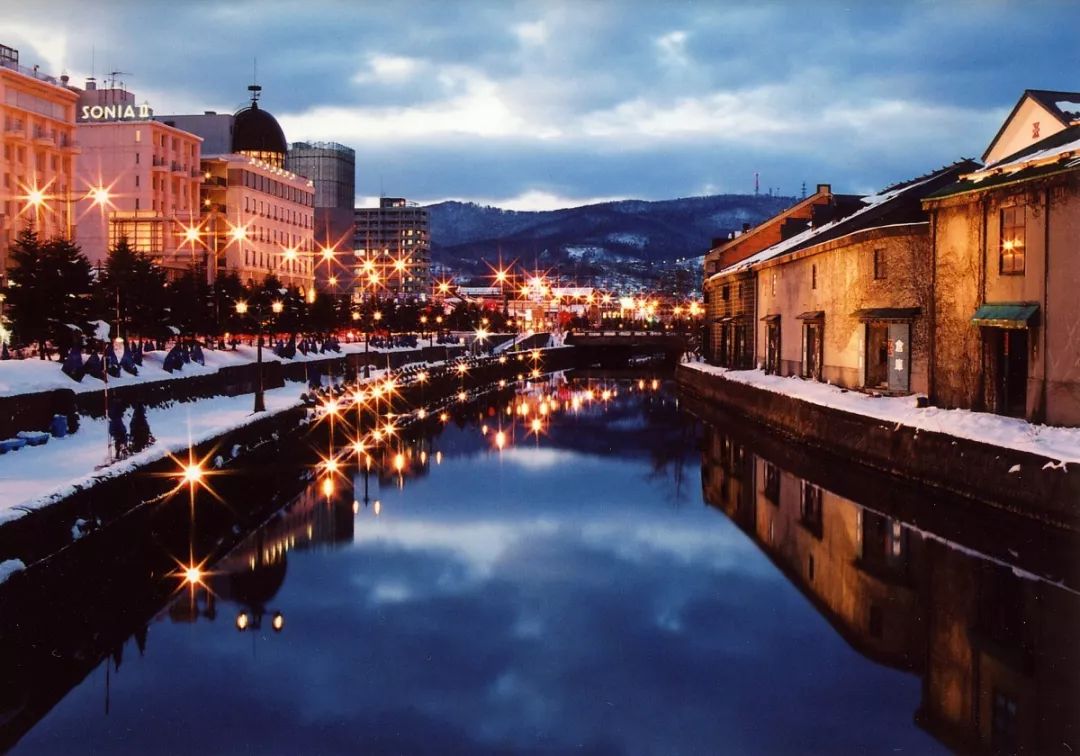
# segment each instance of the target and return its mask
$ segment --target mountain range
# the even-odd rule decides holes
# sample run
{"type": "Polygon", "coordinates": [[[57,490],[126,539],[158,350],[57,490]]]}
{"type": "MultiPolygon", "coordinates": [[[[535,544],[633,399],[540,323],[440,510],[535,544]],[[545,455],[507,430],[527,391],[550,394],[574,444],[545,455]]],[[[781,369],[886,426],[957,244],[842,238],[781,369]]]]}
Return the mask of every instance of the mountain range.
{"type": "Polygon", "coordinates": [[[700,281],[701,259],[714,240],[748,224],[754,225],[793,204],[798,198],[767,195],[716,195],[657,201],[623,200],[548,211],[514,211],[470,203],[451,201],[428,205],[433,264],[463,280],[489,278],[491,266],[516,260],[525,267],[556,271],[564,279],[611,288],[654,288],[677,271],[685,272],[673,286],[696,288],[700,281]]]}

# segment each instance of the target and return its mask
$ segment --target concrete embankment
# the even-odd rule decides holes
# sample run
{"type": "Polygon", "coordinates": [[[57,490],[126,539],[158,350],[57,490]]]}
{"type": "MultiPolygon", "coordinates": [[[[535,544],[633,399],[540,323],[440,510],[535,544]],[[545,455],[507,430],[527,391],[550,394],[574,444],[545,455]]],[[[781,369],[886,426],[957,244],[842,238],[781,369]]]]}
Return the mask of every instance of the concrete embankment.
{"type": "Polygon", "coordinates": [[[675,372],[680,389],[704,403],[718,403],[739,418],[762,424],[831,458],[843,459],[1025,516],[1080,531],[1080,465],[1060,463],[1048,457],[942,433],[902,425],[822,405],[682,366],[675,372]]]}

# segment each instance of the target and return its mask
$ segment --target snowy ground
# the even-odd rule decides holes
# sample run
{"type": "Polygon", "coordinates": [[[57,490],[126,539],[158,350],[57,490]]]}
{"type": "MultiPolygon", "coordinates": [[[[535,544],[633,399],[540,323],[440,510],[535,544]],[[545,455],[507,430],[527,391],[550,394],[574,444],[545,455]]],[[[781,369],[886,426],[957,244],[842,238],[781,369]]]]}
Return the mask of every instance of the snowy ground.
{"type": "MultiPolygon", "coordinates": [[[[171,453],[186,452],[190,445],[199,443],[273,414],[299,405],[306,384],[299,382],[265,392],[267,413],[252,414],[253,395],[247,394],[235,397],[220,397],[147,410],[149,424],[156,441],[150,448],[99,470],[94,469],[105,461],[107,452],[107,420],[82,419],[78,432],[64,438],[51,438],[45,446],[23,448],[0,456],[0,524],[19,518],[29,511],[44,507],[73,493],[76,487],[85,488],[100,480],[119,476],[171,453]]],[[[124,420],[130,421],[130,411],[124,420]]]]}
{"type": "Polygon", "coordinates": [[[703,363],[687,363],[684,367],[716,375],[723,375],[726,379],[794,397],[819,405],[838,409],[921,430],[932,431],[1044,456],[1061,462],[1080,463],[1080,428],[1065,428],[1033,424],[1021,419],[959,409],[917,408],[915,396],[895,397],[876,397],[857,391],[846,391],[836,386],[794,377],[783,377],[765,374],[762,370],[732,370],[703,363]]]}
{"type": "MultiPolygon", "coordinates": [[[[61,371],[61,362],[33,359],[0,361],[0,397],[64,388],[80,393],[100,390],[104,385],[102,381],[88,376],[76,383],[61,371]]],[[[167,351],[157,351],[144,354],[144,364],[140,367],[138,377],[123,372],[119,378],[108,378],[111,386],[167,380],[214,373],[221,367],[251,363],[256,361],[256,349],[252,346],[241,345],[235,350],[204,350],[206,364],[188,363],[181,372],[168,373],[161,367],[167,351]]],[[[341,353],[298,353],[294,359],[286,362],[303,362],[365,351],[364,342],[341,343],[341,353]]],[[[268,348],[263,348],[263,361],[282,361],[268,348]]],[[[405,347],[379,349],[373,346],[370,351],[375,352],[412,351],[405,347]]]]}

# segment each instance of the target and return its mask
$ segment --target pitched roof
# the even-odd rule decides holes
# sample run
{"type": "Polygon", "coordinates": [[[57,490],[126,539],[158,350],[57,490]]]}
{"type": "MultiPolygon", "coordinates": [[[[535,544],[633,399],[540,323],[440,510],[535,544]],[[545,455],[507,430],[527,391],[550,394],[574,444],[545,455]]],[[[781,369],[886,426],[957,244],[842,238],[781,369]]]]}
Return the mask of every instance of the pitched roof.
{"type": "Polygon", "coordinates": [[[986,159],[1026,99],[1030,97],[1046,110],[1065,127],[1077,122],[1080,117],[1080,93],[1076,92],[1049,90],[1026,89],[1020,97],[982,155],[982,160],[986,159]]]}
{"type": "Polygon", "coordinates": [[[1080,118],[1080,92],[1074,92],[1030,89],[1025,91],[1066,126],[1073,124],[1080,118]]]}
{"type": "Polygon", "coordinates": [[[927,196],[926,199],[937,199],[975,191],[982,191],[996,187],[1044,177],[1065,171],[1080,169],[1080,124],[1071,126],[998,161],[962,176],[959,180],[927,196]]]}
{"type": "Polygon", "coordinates": [[[809,228],[801,233],[765,249],[712,275],[711,280],[809,247],[859,231],[902,223],[925,221],[925,215],[920,206],[921,199],[941,186],[952,182],[963,173],[977,167],[978,163],[969,159],[964,159],[925,175],[889,186],[878,193],[861,198],[863,206],[853,212],[823,225],[809,228]]]}

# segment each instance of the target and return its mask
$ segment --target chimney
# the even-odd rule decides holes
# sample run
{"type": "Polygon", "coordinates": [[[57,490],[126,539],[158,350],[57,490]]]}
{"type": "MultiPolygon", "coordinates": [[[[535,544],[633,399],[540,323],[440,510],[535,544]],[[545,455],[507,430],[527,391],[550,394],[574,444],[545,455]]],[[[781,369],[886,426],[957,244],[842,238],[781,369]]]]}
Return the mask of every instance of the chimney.
{"type": "Polygon", "coordinates": [[[817,184],[817,188],[816,193],[823,194],[827,195],[831,194],[831,184],[817,184]]]}
{"type": "Polygon", "coordinates": [[[744,222],[742,226],[742,233],[746,233],[750,230],[751,226],[752,225],[748,222],[744,222]]]}
{"type": "Polygon", "coordinates": [[[85,87],[86,91],[96,91],[96,80],[92,77],[87,78],[85,87]]]}

